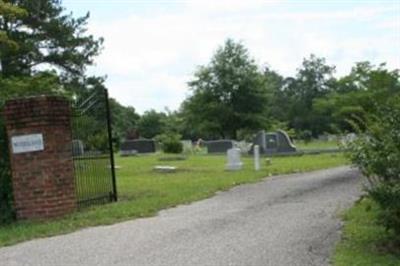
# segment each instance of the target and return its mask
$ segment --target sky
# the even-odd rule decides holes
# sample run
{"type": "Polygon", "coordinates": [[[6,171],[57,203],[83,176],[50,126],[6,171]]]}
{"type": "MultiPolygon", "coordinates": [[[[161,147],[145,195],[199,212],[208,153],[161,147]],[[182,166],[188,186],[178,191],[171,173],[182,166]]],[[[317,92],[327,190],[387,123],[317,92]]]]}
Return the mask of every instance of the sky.
{"type": "Polygon", "coordinates": [[[158,111],[179,109],[181,102],[191,93],[187,85],[200,65],[207,65],[216,51],[228,37],[243,43],[260,68],[267,66],[285,76],[294,76],[303,59],[312,54],[326,58],[328,64],[336,66],[336,76],[340,77],[348,73],[356,62],[368,60],[374,64],[386,62],[389,69],[400,69],[400,0],[363,1],[329,0],[322,1],[248,0],[181,1],[153,0],[63,0],[62,5],[76,17],[91,12],[87,31],[95,36],[104,38],[104,46],[102,52],[88,70],[90,74],[106,76],[106,85],[111,96],[126,106],[133,106],[140,115],[147,110],[154,109],[158,111]]]}

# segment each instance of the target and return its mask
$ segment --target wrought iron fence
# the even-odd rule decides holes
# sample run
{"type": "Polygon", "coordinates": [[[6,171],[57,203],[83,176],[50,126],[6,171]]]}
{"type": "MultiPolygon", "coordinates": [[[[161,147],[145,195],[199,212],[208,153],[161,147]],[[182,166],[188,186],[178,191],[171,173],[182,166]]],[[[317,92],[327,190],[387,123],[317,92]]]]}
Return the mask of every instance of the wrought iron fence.
{"type": "Polygon", "coordinates": [[[113,150],[109,103],[107,90],[101,89],[92,91],[86,95],[74,98],[72,106],[72,147],[74,164],[75,182],[77,201],[79,208],[108,202],[117,201],[117,196],[113,150]]]}

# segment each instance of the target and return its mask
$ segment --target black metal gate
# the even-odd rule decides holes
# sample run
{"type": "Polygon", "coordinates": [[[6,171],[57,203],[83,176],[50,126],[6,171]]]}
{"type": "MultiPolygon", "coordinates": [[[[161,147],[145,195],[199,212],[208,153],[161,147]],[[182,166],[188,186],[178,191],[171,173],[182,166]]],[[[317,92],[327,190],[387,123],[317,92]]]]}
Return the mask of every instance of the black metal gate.
{"type": "Polygon", "coordinates": [[[74,97],[72,108],[73,112],[72,117],[72,146],[74,165],[76,191],[78,207],[82,208],[91,205],[117,201],[117,196],[112,138],[109,103],[107,90],[103,89],[99,89],[78,97],[74,97]]]}

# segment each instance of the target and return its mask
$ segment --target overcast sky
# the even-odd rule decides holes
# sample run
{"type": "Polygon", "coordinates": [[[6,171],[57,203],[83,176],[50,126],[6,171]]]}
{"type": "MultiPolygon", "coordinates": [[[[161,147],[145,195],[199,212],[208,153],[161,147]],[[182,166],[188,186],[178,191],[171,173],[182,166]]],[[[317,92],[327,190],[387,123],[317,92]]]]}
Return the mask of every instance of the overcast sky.
{"type": "Polygon", "coordinates": [[[109,89],[111,95],[124,105],[133,106],[140,114],[149,109],[162,110],[166,107],[173,110],[177,109],[185,97],[190,93],[186,84],[192,78],[197,66],[207,64],[215,51],[228,38],[240,41],[247,47],[251,55],[261,67],[267,65],[281,74],[287,76],[295,74],[303,59],[312,53],[326,58],[328,63],[337,66],[337,77],[348,73],[355,62],[368,60],[375,64],[386,62],[390,69],[400,68],[400,1],[349,1],[345,0],[331,1],[267,1],[235,0],[194,1],[74,0],[63,0],[63,6],[77,17],[90,11],[89,32],[105,39],[103,52],[96,60],[96,65],[90,68],[91,73],[107,76],[106,85],[109,89]]]}

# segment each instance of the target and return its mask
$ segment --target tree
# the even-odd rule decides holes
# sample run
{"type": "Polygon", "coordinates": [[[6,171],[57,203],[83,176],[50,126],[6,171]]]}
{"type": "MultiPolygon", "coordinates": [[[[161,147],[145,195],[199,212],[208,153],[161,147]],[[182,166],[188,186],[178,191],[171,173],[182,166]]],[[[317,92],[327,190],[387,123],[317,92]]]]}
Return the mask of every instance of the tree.
{"type": "Polygon", "coordinates": [[[199,67],[189,85],[192,91],[192,95],[185,100],[182,106],[182,112],[184,115],[186,123],[200,135],[204,137],[209,137],[236,138],[238,130],[243,129],[252,129],[254,130],[262,128],[266,125],[267,121],[265,114],[266,108],[267,95],[265,89],[263,77],[259,71],[257,66],[250,57],[246,48],[240,43],[236,43],[232,40],[228,39],[223,46],[218,49],[208,65],[199,67]]]}
{"type": "Polygon", "coordinates": [[[117,146],[120,142],[120,141],[126,138],[128,133],[129,132],[137,128],[138,121],[140,117],[136,112],[133,107],[125,107],[120,104],[115,100],[111,98],[110,101],[110,106],[112,119],[113,131],[113,135],[117,141],[117,146]]]}
{"type": "Polygon", "coordinates": [[[164,120],[165,128],[166,133],[171,134],[176,134],[190,138],[190,134],[187,134],[187,128],[185,128],[184,120],[181,112],[177,111],[171,111],[167,106],[165,109],[165,114],[166,116],[164,120]]]}
{"type": "Polygon", "coordinates": [[[163,133],[165,129],[165,124],[166,114],[162,112],[157,112],[154,110],[149,110],[151,111],[146,111],[140,118],[137,125],[140,136],[147,138],[153,138],[158,135],[163,133]]]}
{"type": "Polygon", "coordinates": [[[288,121],[287,111],[289,107],[290,103],[284,90],[283,91],[283,87],[286,81],[284,77],[279,74],[275,71],[267,67],[264,71],[263,76],[264,76],[266,89],[270,94],[268,105],[269,106],[268,110],[268,116],[272,118],[274,122],[273,123],[285,122],[288,121]]]}
{"type": "Polygon", "coordinates": [[[355,65],[349,74],[341,78],[337,81],[335,90],[323,97],[315,100],[314,104],[316,113],[328,115],[332,118],[332,124],[340,131],[354,131],[352,124],[356,122],[361,130],[365,130],[365,122],[368,114],[375,113],[391,99],[400,93],[400,76],[398,70],[389,71],[383,63],[376,67],[368,62],[360,62],[355,65]],[[352,123],[347,122],[352,120],[352,123]]]}
{"type": "Polygon", "coordinates": [[[300,133],[305,130],[311,130],[313,137],[329,129],[330,118],[325,116],[320,116],[313,112],[313,104],[314,100],[323,97],[335,89],[336,80],[332,77],[336,67],[327,65],[324,58],[319,58],[312,54],[308,59],[303,59],[302,67],[298,69],[298,72],[295,78],[287,78],[283,87],[284,92],[290,104],[288,108],[288,112],[289,126],[293,128],[300,133]]]}
{"type": "Polygon", "coordinates": [[[102,38],[97,39],[86,33],[86,26],[89,15],[74,19],[71,13],[66,13],[59,0],[39,0],[35,1],[25,0],[11,0],[7,1],[0,1],[0,52],[0,78],[9,82],[18,82],[11,96],[35,95],[43,91],[41,87],[34,88],[28,83],[33,77],[38,83],[41,78],[45,78],[44,83],[48,82],[50,76],[53,76],[52,81],[53,88],[51,92],[68,96],[77,95],[85,92],[94,83],[103,83],[105,79],[96,77],[86,77],[86,67],[92,64],[94,58],[100,51],[102,43],[102,38]],[[29,87],[29,90],[18,91],[17,89],[29,87]],[[25,82],[25,86],[20,85],[25,82]]]}
{"type": "MultiPolygon", "coordinates": [[[[26,17],[27,13],[25,9],[20,8],[9,3],[6,3],[2,1],[0,1],[0,25],[3,25],[4,21],[14,22],[25,17],[26,17]]],[[[13,51],[17,50],[19,47],[18,43],[15,41],[10,39],[10,38],[5,31],[1,30],[0,31],[0,58],[1,58],[3,54],[13,51]]]]}
{"type": "Polygon", "coordinates": [[[0,18],[0,29],[2,36],[6,36],[8,40],[7,49],[2,49],[0,56],[2,73],[3,77],[30,75],[39,71],[39,66],[49,66],[55,69],[66,79],[73,77],[81,77],[84,73],[86,66],[93,63],[93,57],[97,55],[102,43],[102,39],[97,40],[91,35],[85,34],[87,28],[85,28],[89,14],[83,17],[75,19],[71,14],[64,14],[64,10],[61,6],[61,1],[57,0],[12,0],[5,2],[1,1],[0,18]]]}

